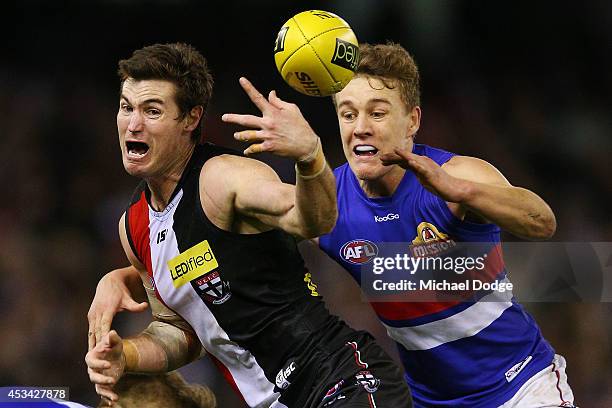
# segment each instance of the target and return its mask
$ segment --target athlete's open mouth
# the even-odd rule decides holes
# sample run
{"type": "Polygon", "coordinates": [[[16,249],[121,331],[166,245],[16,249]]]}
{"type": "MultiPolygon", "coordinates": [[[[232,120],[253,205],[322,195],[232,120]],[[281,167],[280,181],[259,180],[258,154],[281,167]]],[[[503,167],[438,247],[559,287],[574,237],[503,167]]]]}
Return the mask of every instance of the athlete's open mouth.
{"type": "Polygon", "coordinates": [[[146,143],[142,142],[131,141],[127,141],[126,144],[128,154],[136,156],[144,156],[147,152],[149,150],[149,146],[146,143]]]}
{"type": "Polygon", "coordinates": [[[378,149],[371,145],[356,145],[353,150],[356,155],[361,156],[374,156],[378,151],[378,149]]]}

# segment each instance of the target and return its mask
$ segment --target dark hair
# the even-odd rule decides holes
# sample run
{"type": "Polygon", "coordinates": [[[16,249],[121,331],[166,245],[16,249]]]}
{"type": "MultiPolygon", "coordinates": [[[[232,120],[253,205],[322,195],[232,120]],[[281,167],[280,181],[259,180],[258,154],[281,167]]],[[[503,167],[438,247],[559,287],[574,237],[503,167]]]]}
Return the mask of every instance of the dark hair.
{"type": "Polygon", "coordinates": [[[382,80],[385,87],[392,89],[399,85],[400,96],[402,100],[406,105],[409,110],[416,106],[420,106],[420,93],[419,74],[417,66],[413,58],[401,45],[391,42],[384,44],[379,44],[373,45],[366,43],[360,44],[359,49],[360,58],[356,72],[356,75],[362,75],[376,77],[382,80]]]}
{"type": "MultiPolygon", "coordinates": [[[[120,60],[118,64],[118,74],[121,80],[121,89],[126,79],[131,78],[135,80],[168,80],[176,85],[176,100],[182,119],[196,106],[203,106],[203,118],[212,95],[213,81],[206,59],[192,46],[182,43],[173,43],[171,44],[157,44],[145,47],[135,51],[129,59],[120,60]]],[[[200,138],[202,119],[192,134],[192,140],[197,142],[200,138]]]]}

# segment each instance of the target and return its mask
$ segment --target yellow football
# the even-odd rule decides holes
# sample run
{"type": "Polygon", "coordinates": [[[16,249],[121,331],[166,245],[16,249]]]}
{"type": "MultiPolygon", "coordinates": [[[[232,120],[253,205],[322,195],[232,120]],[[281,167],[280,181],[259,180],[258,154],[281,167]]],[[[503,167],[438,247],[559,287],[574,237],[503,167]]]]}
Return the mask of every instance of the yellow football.
{"type": "Polygon", "coordinates": [[[274,49],[276,67],[283,78],[291,87],[304,94],[314,96],[328,96],[342,90],[353,77],[357,66],[359,55],[358,41],[351,27],[341,18],[333,13],[317,10],[312,10],[299,13],[287,21],[280,30],[277,36],[274,49]]]}

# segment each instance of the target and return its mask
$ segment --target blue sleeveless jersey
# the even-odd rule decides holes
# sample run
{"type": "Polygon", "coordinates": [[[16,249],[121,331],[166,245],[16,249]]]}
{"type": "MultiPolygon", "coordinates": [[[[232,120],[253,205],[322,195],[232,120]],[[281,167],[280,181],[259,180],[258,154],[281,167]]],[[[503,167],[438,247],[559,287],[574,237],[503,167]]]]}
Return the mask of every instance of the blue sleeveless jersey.
{"type": "MultiPolygon", "coordinates": [[[[415,405],[423,407],[496,407],[508,401],[531,376],[551,364],[554,354],[553,349],[543,337],[535,321],[509,293],[507,298],[498,301],[458,302],[373,302],[372,306],[391,337],[396,341],[406,373],[406,380],[412,389],[415,405]]],[[[458,242],[490,243],[493,247],[500,243],[500,228],[493,224],[479,224],[460,220],[453,215],[444,200],[424,189],[412,172],[407,170],[393,196],[368,199],[347,163],[334,171],[337,187],[339,218],[333,231],[319,239],[320,248],[346,269],[360,283],[361,262],[368,262],[367,257],[360,257],[359,243],[414,242],[420,237],[436,239],[439,235],[458,242]],[[346,247],[352,247],[354,251],[346,251],[346,247]]],[[[441,166],[455,154],[415,143],[413,152],[430,158],[441,166]]],[[[503,265],[497,280],[506,279],[503,265]]]]}

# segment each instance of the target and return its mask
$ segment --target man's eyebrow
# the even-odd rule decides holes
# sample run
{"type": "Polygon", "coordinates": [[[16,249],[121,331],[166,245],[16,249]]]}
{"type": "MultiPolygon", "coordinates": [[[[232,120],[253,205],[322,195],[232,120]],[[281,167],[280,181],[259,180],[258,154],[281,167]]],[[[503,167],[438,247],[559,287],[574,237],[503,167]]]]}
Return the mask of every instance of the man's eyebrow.
{"type": "Polygon", "coordinates": [[[388,99],[384,98],[376,98],[368,100],[368,104],[379,103],[384,103],[390,105],[391,105],[391,103],[388,99]]]}
{"type": "MultiPolygon", "coordinates": [[[[164,101],[162,99],[158,98],[150,98],[143,101],[142,104],[146,104],[155,103],[162,105],[164,104],[164,101]]],[[[128,104],[133,105],[131,101],[123,94],[121,94],[120,97],[120,99],[124,99],[128,104]]]]}
{"type": "MultiPolygon", "coordinates": [[[[374,98],[367,101],[368,106],[369,105],[377,103],[383,103],[389,105],[391,105],[391,103],[388,99],[384,98],[374,98]]],[[[344,106],[352,106],[354,102],[346,100],[344,101],[343,101],[338,104],[338,108],[340,108],[344,106]]]]}
{"type": "Polygon", "coordinates": [[[351,106],[354,104],[350,101],[344,100],[346,101],[343,101],[338,104],[338,108],[340,108],[344,106],[351,106]]]}

